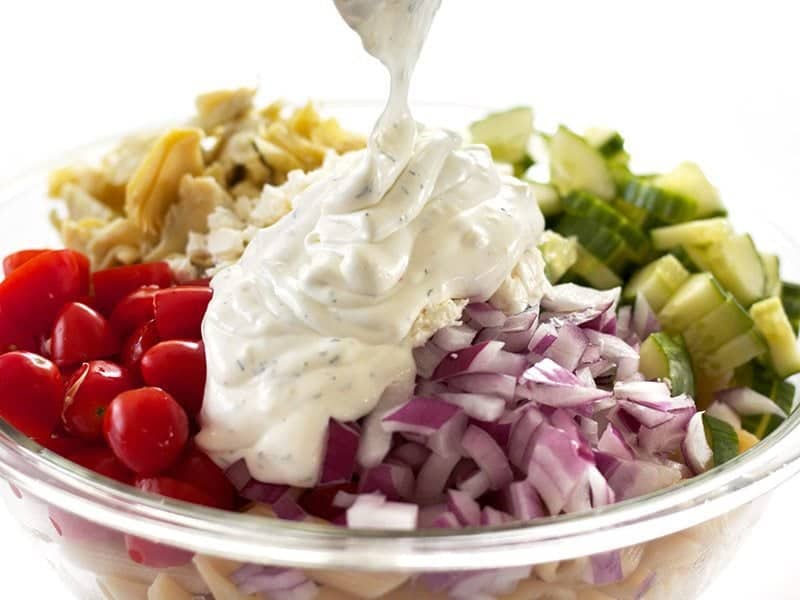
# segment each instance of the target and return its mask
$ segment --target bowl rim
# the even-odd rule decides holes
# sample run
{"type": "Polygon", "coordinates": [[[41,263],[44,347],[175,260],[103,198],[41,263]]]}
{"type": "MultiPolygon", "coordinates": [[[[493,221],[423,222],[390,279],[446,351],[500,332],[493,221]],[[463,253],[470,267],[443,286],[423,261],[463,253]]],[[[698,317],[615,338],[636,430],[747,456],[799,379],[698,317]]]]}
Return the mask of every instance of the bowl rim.
{"type": "MultiPolygon", "coordinates": [[[[148,494],[85,469],[42,447],[6,423],[0,420],[0,476],[15,488],[82,518],[128,533],[179,546],[198,552],[242,561],[311,568],[346,568],[367,571],[432,571],[513,567],[570,559],[642,543],[683,530],[721,516],[759,498],[800,471],[800,411],[795,411],[778,429],[748,452],[709,472],[680,482],[672,487],[587,512],[543,518],[530,523],[452,530],[361,530],[321,524],[293,522],[213,509],[148,494]]],[[[124,136],[116,135],[80,147],[25,171],[21,176],[0,181],[0,211],[26,192],[43,184],[48,169],[88,153],[94,154],[124,136]]],[[[473,115],[487,112],[485,107],[445,102],[418,103],[429,110],[464,111],[473,115]]],[[[373,100],[321,101],[327,109],[375,107],[373,100]]],[[[787,237],[776,227],[778,236],[787,237]]]]}

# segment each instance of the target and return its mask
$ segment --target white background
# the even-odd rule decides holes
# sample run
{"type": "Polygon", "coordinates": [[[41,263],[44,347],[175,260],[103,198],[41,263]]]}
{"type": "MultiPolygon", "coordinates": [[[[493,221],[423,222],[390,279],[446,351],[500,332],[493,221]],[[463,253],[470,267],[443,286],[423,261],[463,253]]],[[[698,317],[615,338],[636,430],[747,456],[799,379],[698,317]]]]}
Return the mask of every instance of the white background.
{"type": "MultiPolygon", "coordinates": [[[[800,120],[799,39],[793,1],[619,1],[445,0],[415,78],[413,96],[420,100],[453,101],[498,107],[532,103],[546,120],[559,119],[577,127],[587,124],[612,125],[629,134],[629,147],[649,165],[661,169],[687,157],[701,163],[729,200],[779,214],[789,228],[797,215],[800,120]]],[[[141,124],[189,113],[195,92],[226,85],[259,85],[266,96],[334,98],[382,98],[385,84],[381,70],[359,50],[356,37],[339,22],[330,0],[69,0],[0,1],[0,179],[67,148],[141,124]]],[[[780,490],[763,520],[734,563],[704,600],[758,597],[778,599],[800,598],[800,579],[795,558],[800,525],[793,508],[800,498],[800,481],[780,490]]],[[[0,562],[5,598],[67,598],[49,572],[31,555],[3,513],[0,517],[0,562]]]]}

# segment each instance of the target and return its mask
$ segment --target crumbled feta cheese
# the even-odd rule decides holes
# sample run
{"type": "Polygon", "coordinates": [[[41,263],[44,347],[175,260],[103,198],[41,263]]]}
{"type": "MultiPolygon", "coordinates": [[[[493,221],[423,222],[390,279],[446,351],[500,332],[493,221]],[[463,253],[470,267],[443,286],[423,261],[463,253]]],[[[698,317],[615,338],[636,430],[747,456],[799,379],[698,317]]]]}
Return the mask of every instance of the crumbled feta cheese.
{"type": "Polygon", "coordinates": [[[550,285],[545,274],[543,258],[539,249],[534,247],[526,250],[518,263],[500,287],[490,299],[490,303],[497,308],[507,314],[516,314],[525,310],[528,306],[538,303],[550,285]]]}
{"type": "Polygon", "coordinates": [[[426,306],[421,312],[414,323],[408,336],[414,347],[421,346],[426,342],[438,331],[443,328],[460,323],[460,321],[464,308],[467,304],[467,300],[447,300],[433,305],[426,306]]]}

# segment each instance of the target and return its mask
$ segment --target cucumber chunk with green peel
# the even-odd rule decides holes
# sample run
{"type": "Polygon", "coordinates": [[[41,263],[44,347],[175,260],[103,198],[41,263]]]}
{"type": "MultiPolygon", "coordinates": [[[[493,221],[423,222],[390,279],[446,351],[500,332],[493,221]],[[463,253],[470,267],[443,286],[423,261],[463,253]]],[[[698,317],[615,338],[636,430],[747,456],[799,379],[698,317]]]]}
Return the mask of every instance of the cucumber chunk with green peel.
{"type": "Polygon", "coordinates": [[[780,279],[780,260],[777,255],[762,252],[760,255],[761,261],[764,268],[766,281],[765,286],[765,293],[767,297],[780,297],[782,293],[782,282],[780,279]]]}
{"type": "Polygon", "coordinates": [[[578,243],[577,254],[577,260],[570,270],[570,274],[575,276],[583,283],[600,290],[610,289],[621,286],[623,282],[619,276],[602,262],[589,253],[589,252],[578,243]]]}
{"type": "Polygon", "coordinates": [[[658,314],[659,321],[665,330],[673,332],[682,332],[692,323],[709,313],[715,308],[725,302],[726,294],[714,277],[708,273],[699,273],[690,276],[664,306],[658,314]]]}
{"type": "Polygon", "coordinates": [[[655,379],[670,380],[672,395],[685,394],[694,396],[695,389],[694,378],[690,356],[682,337],[678,335],[671,335],[665,332],[657,332],[650,335],[640,347],[640,370],[647,379],[655,379]]]}
{"type": "Polygon", "coordinates": [[[783,307],[781,299],[772,297],[751,305],[750,314],[754,321],[757,329],[763,335],[769,349],[769,361],[773,369],[778,376],[784,378],[800,372],[800,351],[795,333],[783,307]]]}
{"type": "Polygon", "coordinates": [[[577,242],[575,238],[566,238],[553,231],[545,231],[542,236],[538,247],[542,254],[545,264],[545,273],[551,283],[555,283],[561,279],[564,275],[577,261],[578,257],[577,242]]]}
{"type": "Polygon", "coordinates": [[[787,282],[782,282],[781,299],[786,313],[796,333],[800,325],[800,285],[787,282]]]}
{"type": "Polygon", "coordinates": [[[514,165],[531,164],[527,150],[528,142],[533,132],[533,113],[530,107],[517,107],[509,110],[490,114],[483,119],[475,122],[470,126],[471,139],[475,143],[484,144],[489,147],[494,160],[514,165]]]}
{"type": "Polygon", "coordinates": [[[709,246],[700,246],[688,245],[683,247],[689,260],[695,265],[698,270],[703,271],[710,272],[712,267],[711,260],[709,256],[710,248],[709,246]]]}
{"type": "Polygon", "coordinates": [[[556,132],[549,140],[550,160],[550,179],[562,195],[575,190],[583,190],[588,191],[606,200],[612,199],[616,193],[616,187],[605,159],[603,155],[587,141],[564,126],[560,126],[556,132]]]}
{"type": "Polygon", "coordinates": [[[671,171],[655,178],[653,184],[662,189],[693,201],[696,207],[695,219],[725,214],[725,208],[716,189],[708,180],[697,164],[690,162],[683,162],[671,171]]]}
{"type": "Polygon", "coordinates": [[[689,273],[673,255],[665,255],[642,268],[630,278],[623,291],[623,300],[633,302],[640,291],[654,312],[658,313],[681,286],[689,277],[689,273]]]}
{"type": "Polygon", "coordinates": [[[628,180],[622,189],[622,197],[624,201],[631,205],[642,209],[647,213],[647,221],[668,224],[674,224],[693,220],[697,215],[697,202],[678,194],[661,188],[649,181],[634,177],[628,180]]]}
{"type": "Polygon", "coordinates": [[[584,133],[584,139],[604,156],[610,158],[624,150],[624,140],[620,133],[614,130],[602,128],[589,128],[584,133]]]}
{"type": "Polygon", "coordinates": [[[707,266],[723,287],[732,293],[744,306],[748,307],[766,296],[766,273],[759,253],[751,237],[745,233],[729,237],[716,244],[709,246],[706,255],[708,262],[707,266]]]}
{"type": "Polygon", "coordinates": [[[692,221],[685,223],[653,229],[650,233],[653,245],[656,250],[668,250],[676,247],[690,245],[705,245],[719,242],[731,235],[733,230],[729,221],[725,218],[719,217],[715,218],[692,221]]]}
{"type": "Polygon", "coordinates": [[[527,181],[531,188],[538,205],[542,213],[546,218],[560,214],[562,211],[561,199],[556,189],[552,185],[531,181],[527,181]]]}
{"type": "Polygon", "coordinates": [[[699,272],[703,270],[694,262],[684,247],[677,247],[672,249],[668,252],[677,259],[688,272],[693,273],[699,272]]]}
{"type": "Polygon", "coordinates": [[[650,242],[647,235],[638,227],[631,222],[623,215],[602,199],[589,192],[581,191],[573,191],[566,195],[562,201],[563,210],[568,214],[591,220],[606,227],[621,237],[630,249],[632,255],[642,261],[646,260],[650,253],[650,242]]]}
{"type": "Polygon", "coordinates": [[[731,371],[764,354],[767,350],[767,345],[762,336],[757,329],[753,328],[744,334],[733,339],[710,354],[692,357],[695,368],[712,376],[731,371]]]}
{"type": "Polygon", "coordinates": [[[714,466],[719,466],[739,455],[739,439],[735,429],[728,423],[720,419],[704,413],[702,419],[707,441],[712,450],[713,456],[714,466]]]}
{"type": "Polygon", "coordinates": [[[726,301],[702,317],[691,323],[682,333],[686,344],[693,356],[700,356],[711,353],[724,345],[728,342],[750,330],[754,324],[748,313],[731,294],[727,295],[726,301]]]}
{"type": "Polygon", "coordinates": [[[564,237],[574,236],[587,251],[607,265],[611,269],[618,272],[624,269],[631,257],[631,253],[623,238],[615,232],[587,218],[567,214],[560,218],[555,230],[564,237]]]}

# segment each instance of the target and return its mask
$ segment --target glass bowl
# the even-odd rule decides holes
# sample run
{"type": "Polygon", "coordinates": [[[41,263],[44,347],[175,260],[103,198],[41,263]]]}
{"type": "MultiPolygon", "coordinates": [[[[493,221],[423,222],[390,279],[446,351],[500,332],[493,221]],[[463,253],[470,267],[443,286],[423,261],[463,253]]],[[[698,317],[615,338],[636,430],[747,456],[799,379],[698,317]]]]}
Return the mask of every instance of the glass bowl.
{"type": "MultiPolygon", "coordinates": [[[[369,598],[418,599],[446,597],[425,587],[418,575],[457,571],[472,571],[524,579],[508,598],[581,600],[695,598],[721,570],[764,509],[770,491],[800,471],[800,412],[795,413],[774,433],[750,451],[715,470],[668,489],[587,513],[479,529],[401,531],[351,530],[320,524],[279,521],[255,515],[228,513],[152,496],[108,480],[65,460],[0,421],[0,476],[8,483],[0,487],[0,494],[14,517],[78,599],[84,600],[243,599],[226,577],[242,563],[297,567],[318,584],[320,600],[369,598]],[[603,587],[583,583],[590,555],[622,549],[624,581],[603,587]],[[185,565],[159,569],[142,566],[129,558],[124,541],[126,533],[164,545],[165,554],[185,565]],[[186,592],[168,587],[169,580],[186,592]]],[[[0,252],[59,244],[47,220],[46,175],[52,166],[97,158],[114,143],[119,136],[74,151],[0,186],[0,252]]],[[[782,255],[785,276],[800,280],[794,242],[779,228],[761,218],[749,218],[747,207],[728,202],[738,226],[752,233],[762,248],[782,255]]],[[[449,104],[429,104],[415,108],[420,121],[459,129],[485,112],[483,108],[449,104]]],[[[349,126],[366,132],[378,114],[378,103],[365,101],[324,103],[323,109],[349,126]]]]}

